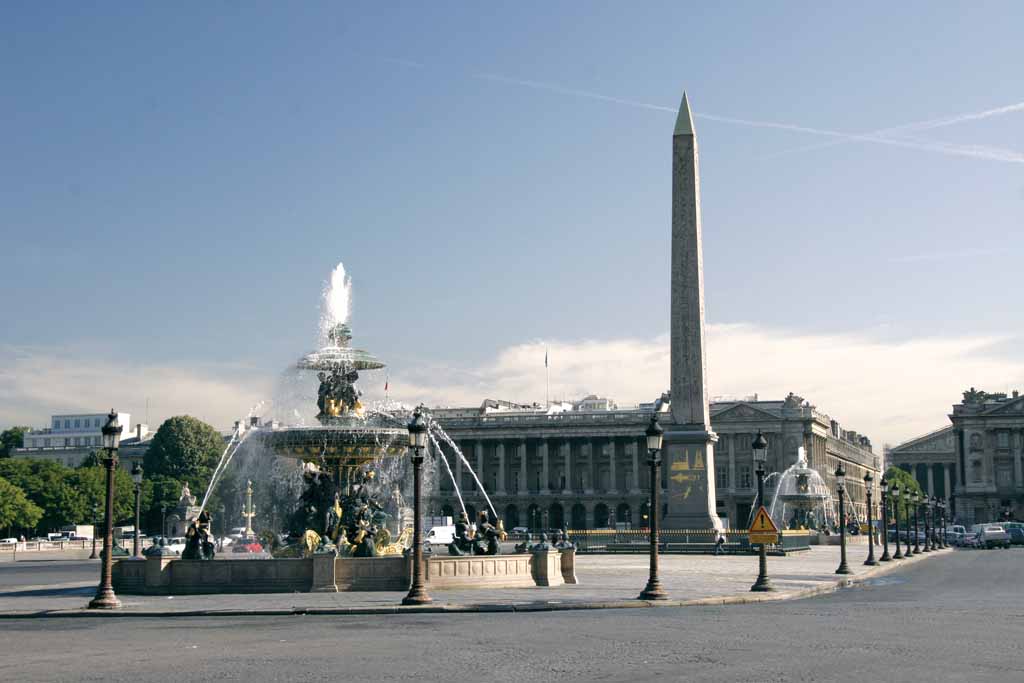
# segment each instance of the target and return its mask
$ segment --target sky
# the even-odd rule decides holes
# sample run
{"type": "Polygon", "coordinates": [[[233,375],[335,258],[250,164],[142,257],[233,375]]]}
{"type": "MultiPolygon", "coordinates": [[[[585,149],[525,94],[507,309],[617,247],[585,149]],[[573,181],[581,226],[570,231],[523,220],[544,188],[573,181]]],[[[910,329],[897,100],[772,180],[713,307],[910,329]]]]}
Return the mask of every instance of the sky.
{"type": "Polygon", "coordinates": [[[963,389],[1023,390],[1024,71],[1020,70],[1021,3],[731,3],[717,8],[685,3],[516,3],[502,7],[455,3],[50,4],[10,2],[0,6],[0,119],[0,424],[47,425],[50,413],[121,409],[155,423],[174,414],[191,413],[221,428],[272,401],[287,367],[316,344],[321,289],[339,261],[351,276],[354,343],[387,361],[390,368],[361,380],[368,398],[381,396],[386,378],[393,400],[472,406],[489,397],[531,402],[596,393],[630,404],[650,400],[668,388],[671,134],[684,89],[693,107],[700,150],[710,395],[780,398],[793,391],[878,444],[895,443],[942,426],[963,389]]]}

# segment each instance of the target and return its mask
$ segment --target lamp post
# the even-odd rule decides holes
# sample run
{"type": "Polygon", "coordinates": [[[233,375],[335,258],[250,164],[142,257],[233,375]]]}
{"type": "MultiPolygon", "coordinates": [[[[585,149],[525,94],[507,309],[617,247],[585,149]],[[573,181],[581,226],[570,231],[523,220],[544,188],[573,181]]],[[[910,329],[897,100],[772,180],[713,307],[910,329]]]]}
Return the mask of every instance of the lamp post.
{"type": "Polygon", "coordinates": [[[919,518],[920,494],[915,490],[911,496],[914,512],[914,554],[918,554],[922,552],[920,548],[919,539],[919,518]]]}
{"type": "Polygon", "coordinates": [[[892,558],[889,553],[888,540],[888,502],[889,488],[888,481],[883,474],[880,484],[882,504],[882,509],[881,513],[882,517],[882,534],[883,552],[879,560],[881,562],[891,561],[892,558]]]}
{"type": "Polygon", "coordinates": [[[900,505],[900,489],[897,484],[893,484],[892,489],[892,502],[894,514],[896,531],[896,552],[893,556],[893,559],[902,559],[905,557],[901,550],[900,533],[899,513],[900,505]]]}
{"type": "Polygon", "coordinates": [[[112,408],[106,424],[101,429],[104,449],[108,452],[104,462],[106,470],[106,496],[104,537],[101,580],[96,595],[88,605],[89,609],[119,609],[121,605],[112,588],[112,561],[113,557],[112,546],[113,501],[114,493],[114,477],[117,464],[117,454],[122,427],[118,420],[118,415],[112,408]]]}
{"type": "Polygon", "coordinates": [[[931,527],[929,523],[929,518],[931,510],[931,499],[927,494],[923,498],[923,510],[922,514],[924,531],[924,545],[923,552],[930,552],[935,549],[932,546],[932,531],[934,523],[934,518],[932,518],[931,527]]]}
{"type": "Polygon", "coordinates": [[[903,488],[903,509],[906,514],[904,515],[903,524],[906,528],[906,551],[903,555],[903,557],[913,557],[913,549],[910,543],[910,489],[905,486],[903,488]]]}
{"type": "Polygon", "coordinates": [[[88,559],[97,559],[98,557],[96,545],[97,537],[97,530],[99,517],[98,504],[94,502],[92,513],[93,528],[92,547],[91,553],[88,559]]]}
{"type": "Polygon", "coordinates": [[[141,488],[143,477],[143,469],[137,460],[133,465],[131,475],[134,483],[135,501],[135,527],[133,543],[133,557],[140,557],[140,518],[141,496],[141,488]]]}
{"type": "Polygon", "coordinates": [[[845,471],[841,463],[840,463],[835,472],[836,485],[839,499],[839,514],[840,532],[841,560],[835,574],[850,574],[851,572],[847,564],[846,545],[846,523],[845,502],[844,498],[845,494],[845,471]]]}
{"type": "Polygon", "coordinates": [[[875,558],[874,551],[874,530],[872,516],[872,489],[873,477],[869,471],[863,477],[865,486],[867,507],[868,539],[869,537],[869,554],[863,565],[870,566],[874,566],[878,564],[875,558]]]}
{"type": "Polygon", "coordinates": [[[645,588],[637,598],[643,600],[666,600],[668,596],[661,586],[658,571],[658,496],[660,485],[658,473],[661,462],[661,451],[664,430],[658,422],[658,416],[656,412],[651,415],[649,424],[645,432],[646,436],[648,453],[648,463],[650,467],[650,495],[651,503],[649,508],[650,524],[650,559],[649,578],[645,588]]]}
{"type": "Polygon", "coordinates": [[[166,512],[167,508],[166,504],[161,504],[161,538],[166,538],[166,512]]]}
{"type": "MultiPolygon", "coordinates": [[[[764,482],[765,472],[764,468],[766,461],[768,443],[764,435],[759,430],[752,444],[753,459],[757,466],[756,474],[758,485],[758,500],[760,506],[764,507],[764,482]]],[[[776,590],[767,575],[767,567],[766,544],[762,543],[759,546],[759,571],[757,579],[750,590],[756,592],[768,592],[776,590]]]]}
{"type": "Polygon", "coordinates": [[[408,594],[402,601],[402,605],[422,605],[432,602],[432,598],[427,594],[424,584],[423,568],[422,515],[422,474],[421,470],[424,458],[423,453],[426,446],[428,426],[419,406],[413,413],[413,417],[408,425],[409,445],[412,452],[411,458],[414,468],[414,523],[413,546],[413,576],[412,585],[408,594]]]}
{"type": "Polygon", "coordinates": [[[939,503],[941,518],[941,548],[948,548],[947,527],[947,517],[946,519],[947,501],[945,498],[940,498],[939,503]]]}

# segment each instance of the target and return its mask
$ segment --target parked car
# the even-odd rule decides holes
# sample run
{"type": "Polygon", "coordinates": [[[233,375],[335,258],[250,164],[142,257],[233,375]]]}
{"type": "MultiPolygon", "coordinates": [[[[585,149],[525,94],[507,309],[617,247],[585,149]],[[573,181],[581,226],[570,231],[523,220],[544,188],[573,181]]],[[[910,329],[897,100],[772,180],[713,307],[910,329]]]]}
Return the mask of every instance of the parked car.
{"type": "Polygon", "coordinates": [[[175,537],[173,538],[169,538],[166,545],[166,548],[172,551],[176,555],[180,555],[184,550],[186,546],[186,539],[183,537],[175,537]]]}
{"type": "Polygon", "coordinates": [[[16,538],[2,538],[4,539],[0,539],[0,545],[3,545],[14,544],[18,543],[18,539],[16,538]]]}
{"type": "Polygon", "coordinates": [[[1010,541],[1011,545],[1024,545],[1024,528],[1015,526],[1007,529],[1010,537],[1010,541]]]}
{"type": "Polygon", "coordinates": [[[947,541],[952,545],[957,546],[961,546],[967,529],[962,525],[949,525],[946,529],[947,541]]]}
{"type": "Polygon", "coordinates": [[[997,547],[1010,548],[1010,536],[1002,526],[996,525],[984,525],[978,535],[977,544],[981,547],[989,549],[997,547]]]}

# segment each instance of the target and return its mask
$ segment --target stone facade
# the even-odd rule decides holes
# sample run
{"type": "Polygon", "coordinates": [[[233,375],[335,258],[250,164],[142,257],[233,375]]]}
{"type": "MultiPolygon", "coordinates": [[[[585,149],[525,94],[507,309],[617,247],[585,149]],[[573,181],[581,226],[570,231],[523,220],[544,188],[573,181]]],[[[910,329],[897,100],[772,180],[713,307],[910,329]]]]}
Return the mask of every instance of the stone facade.
{"type": "Polygon", "coordinates": [[[1016,390],[1012,395],[988,393],[972,389],[965,392],[962,401],[954,406],[949,418],[952,425],[894,447],[886,453],[887,461],[913,474],[923,489],[931,495],[952,498],[953,519],[961,523],[971,524],[1011,517],[1018,519],[1024,518],[1024,399],[1016,390]]]}
{"type": "MultiPolygon", "coordinates": [[[[593,529],[623,524],[636,529],[646,525],[649,478],[644,433],[650,417],[650,408],[549,414],[535,411],[513,411],[472,414],[468,409],[434,410],[433,415],[457,445],[478,476],[508,530],[515,527],[593,529]]],[[[792,395],[781,401],[746,400],[712,403],[710,408],[713,430],[719,435],[715,475],[717,512],[734,528],[745,528],[756,493],[751,444],[759,428],[769,440],[768,471],[781,471],[796,461],[798,446],[806,448],[809,463],[831,484],[836,466],[841,460],[845,467],[852,505],[864,515],[863,475],[869,471],[879,480],[882,459],[872,452],[869,439],[855,432],[843,430],[838,423],[800,398],[792,395]]],[[[435,484],[428,508],[429,514],[454,515],[461,508],[448,470],[449,466],[472,518],[487,505],[470,471],[450,446],[443,445],[444,456],[433,459],[435,484]]],[[[662,477],[663,490],[668,487],[667,477],[662,477]]]]}

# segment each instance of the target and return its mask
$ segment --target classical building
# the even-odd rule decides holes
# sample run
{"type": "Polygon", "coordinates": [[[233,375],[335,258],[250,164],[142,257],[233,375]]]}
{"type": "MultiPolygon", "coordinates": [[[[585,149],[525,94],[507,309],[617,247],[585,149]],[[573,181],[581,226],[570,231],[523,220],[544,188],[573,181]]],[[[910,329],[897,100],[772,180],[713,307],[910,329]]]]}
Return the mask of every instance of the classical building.
{"type": "Polygon", "coordinates": [[[980,523],[1009,517],[1024,518],[1024,399],[1017,390],[1010,395],[1003,393],[990,394],[973,388],[963,393],[963,400],[954,406],[949,418],[951,425],[894,447],[887,452],[887,461],[913,474],[922,488],[932,496],[951,497],[954,519],[965,524],[980,523]]]}
{"type": "MultiPolygon", "coordinates": [[[[52,415],[49,428],[33,429],[23,436],[23,446],[12,453],[12,457],[53,461],[66,466],[79,467],[90,454],[101,448],[102,440],[101,428],[107,421],[107,413],[91,413],[70,415],[52,415]]],[[[144,423],[131,424],[130,414],[121,412],[117,416],[123,427],[119,452],[119,466],[129,470],[136,461],[141,462],[153,434],[144,423]]]]}
{"type": "MultiPolygon", "coordinates": [[[[461,509],[453,479],[470,515],[488,508],[474,473],[508,529],[518,526],[541,527],[604,528],[619,524],[640,528],[646,524],[649,474],[644,434],[654,404],[628,409],[553,411],[522,407],[494,411],[494,401],[486,401],[479,409],[438,409],[431,411],[471,466],[467,468],[450,444],[441,444],[442,455],[433,461],[436,467],[430,514],[452,515],[461,509]]],[[[842,462],[847,472],[848,487],[854,512],[864,515],[863,475],[867,472],[880,479],[881,458],[872,452],[871,442],[863,435],[842,428],[835,420],[792,393],[784,401],[741,400],[711,403],[711,423],[718,438],[714,471],[717,513],[732,527],[745,527],[757,492],[751,444],[760,429],[769,440],[768,472],[780,472],[796,462],[798,447],[804,447],[810,463],[830,485],[837,465],[842,462]]],[[[667,489],[667,477],[662,477],[662,489],[667,489]]]]}

